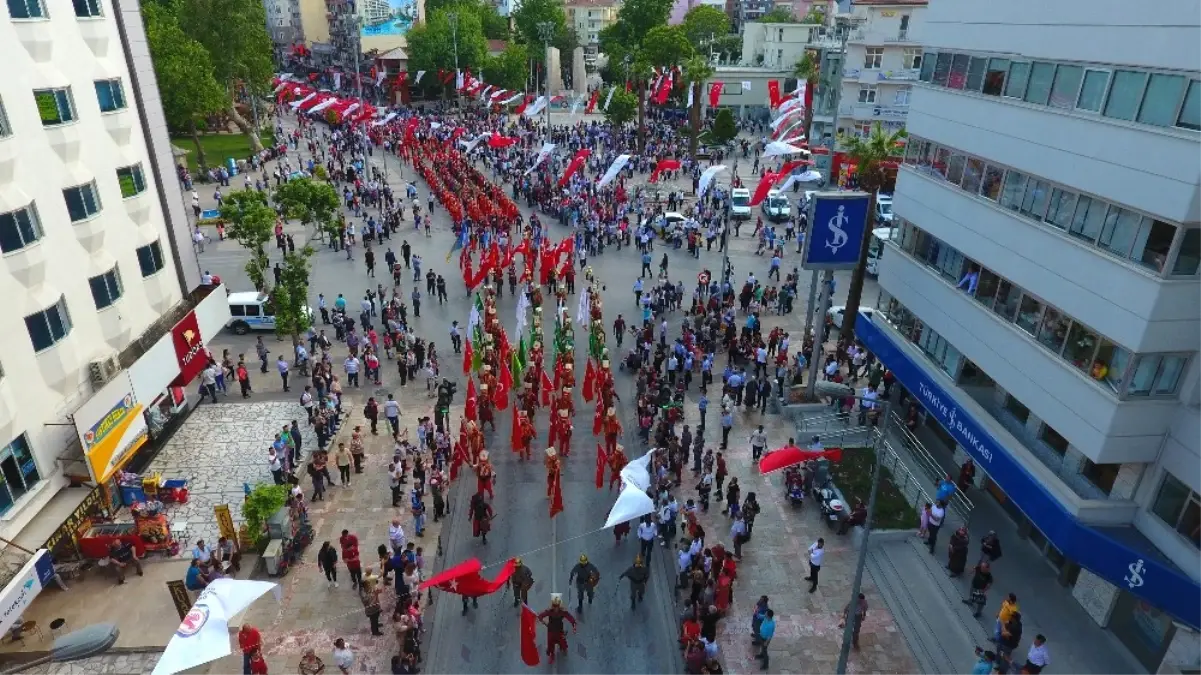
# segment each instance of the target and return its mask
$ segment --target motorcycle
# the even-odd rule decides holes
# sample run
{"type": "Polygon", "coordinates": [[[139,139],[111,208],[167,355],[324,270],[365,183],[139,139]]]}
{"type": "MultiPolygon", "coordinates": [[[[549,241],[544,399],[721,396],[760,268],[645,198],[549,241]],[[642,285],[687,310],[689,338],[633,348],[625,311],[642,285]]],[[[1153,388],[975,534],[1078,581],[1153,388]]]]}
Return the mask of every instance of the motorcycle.
{"type": "Polygon", "coordinates": [[[784,483],[785,493],[788,500],[793,507],[799,508],[803,505],[804,497],[804,490],[801,472],[794,468],[790,468],[785,471],[784,483]]]}
{"type": "Polygon", "coordinates": [[[829,487],[818,488],[818,498],[819,510],[823,518],[831,529],[840,524],[842,519],[847,516],[845,506],[842,501],[836,498],[834,490],[829,487]]]}

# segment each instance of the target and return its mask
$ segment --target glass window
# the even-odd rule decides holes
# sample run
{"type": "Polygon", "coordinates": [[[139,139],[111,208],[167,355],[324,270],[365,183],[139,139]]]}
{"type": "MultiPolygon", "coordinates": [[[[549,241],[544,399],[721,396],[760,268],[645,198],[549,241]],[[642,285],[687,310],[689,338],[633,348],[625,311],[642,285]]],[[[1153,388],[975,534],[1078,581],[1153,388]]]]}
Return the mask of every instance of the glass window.
{"type": "Polygon", "coordinates": [[[1176,260],[1171,273],[1177,275],[1196,275],[1201,264],[1201,229],[1194,228],[1185,231],[1178,251],[1176,260]]]}
{"type": "Polygon", "coordinates": [[[941,86],[946,86],[951,65],[953,54],[944,52],[938,54],[933,74],[932,83],[941,86]]]}
{"type": "Polygon", "coordinates": [[[1168,525],[1187,538],[1195,546],[1201,547],[1201,498],[1178,479],[1166,471],[1164,480],[1158,491],[1151,511],[1168,525]]]}
{"type": "Polygon", "coordinates": [[[1191,80],[1180,113],[1177,119],[1176,126],[1193,130],[1201,130],[1201,81],[1191,80]]]}
{"type": "Polygon", "coordinates": [[[101,209],[100,201],[94,181],[93,182],[63,190],[64,196],[70,217],[72,222],[78,222],[92,217],[98,214],[101,209]]]}
{"type": "Polygon", "coordinates": [[[1177,120],[1181,102],[1189,82],[1183,75],[1152,74],[1150,77],[1137,118],[1140,123],[1165,127],[1174,126],[1177,120]]]}
{"type": "Polygon", "coordinates": [[[72,327],[66,305],[64,297],[60,297],[59,301],[47,309],[25,317],[25,322],[35,352],[39,352],[52,346],[63,339],[69,334],[72,327]]]}
{"type": "Polygon", "coordinates": [[[1009,170],[1006,174],[1000,201],[1001,205],[1015,211],[1020,209],[1026,186],[1028,180],[1027,176],[1017,171],[1009,170]]]}
{"type": "Polygon", "coordinates": [[[906,144],[904,158],[904,164],[912,166],[918,164],[918,159],[924,155],[928,143],[929,142],[912,136],[906,144]]]}
{"type": "Polygon", "coordinates": [[[1116,393],[1120,389],[1128,368],[1131,364],[1132,358],[1129,352],[1107,340],[1102,339],[1092,370],[1090,374],[1095,380],[1106,382],[1116,393]]]}
{"type": "Polygon", "coordinates": [[[874,103],[876,99],[877,89],[875,85],[861,85],[858,95],[858,103],[874,103]]]}
{"type": "Polygon", "coordinates": [[[958,250],[943,244],[938,254],[935,264],[942,274],[942,275],[953,283],[958,283],[963,274],[966,264],[966,259],[958,250]]]}
{"type": "Polygon", "coordinates": [[[99,0],[72,0],[77,18],[85,18],[98,17],[102,16],[101,5],[99,0]]]}
{"type": "Polygon", "coordinates": [[[5,138],[12,135],[12,129],[7,117],[2,100],[0,100],[0,138],[5,138]]]}
{"type": "Polygon", "coordinates": [[[1128,395],[1149,395],[1163,358],[1158,355],[1142,355],[1137,357],[1127,390],[1128,395]]]}
{"type": "Polygon", "coordinates": [[[1157,272],[1162,272],[1166,263],[1168,254],[1176,234],[1176,227],[1162,221],[1144,218],[1133,246],[1131,258],[1137,262],[1157,272]]]}
{"type": "Polygon", "coordinates": [[[1160,368],[1155,378],[1152,388],[1152,395],[1171,395],[1175,393],[1188,358],[1182,355],[1176,356],[1166,356],[1162,358],[1160,368]]]}
{"type": "Polygon", "coordinates": [[[34,204],[32,203],[26,207],[11,212],[0,214],[0,252],[9,253],[19,250],[36,242],[42,238],[43,233],[34,204]]]}
{"type": "Polygon", "coordinates": [[[1032,335],[1036,335],[1043,313],[1044,307],[1043,303],[1032,296],[1023,294],[1015,323],[1021,328],[1032,335]]]}
{"type": "Polygon", "coordinates": [[[1067,229],[1073,217],[1078,194],[1055,187],[1052,193],[1046,216],[1047,222],[1061,229],[1067,229]]]}
{"type": "MultiPolygon", "coordinates": [[[[920,48],[904,48],[902,54],[903,60],[902,65],[904,69],[909,70],[919,68],[923,63],[922,53],[920,48]]],[[[924,67],[921,69],[924,71],[924,67]]]]}
{"type": "Polygon", "coordinates": [[[89,279],[90,287],[97,309],[103,309],[112,305],[122,296],[123,290],[118,268],[114,267],[113,269],[101,275],[89,279]]]}
{"type": "Polygon", "coordinates": [[[883,48],[867,48],[865,51],[865,56],[864,69],[879,69],[881,66],[883,55],[883,48]]]}
{"type": "Polygon", "coordinates": [[[924,82],[931,82],[933,73],[935,66],[935,62],[937,57],[935,53],[931,52],[926,52],[921,59],[921,68],[919,76],[919,79],[924,82]]]}
{"type": "Polygon", "coordinates": [[[982,87],[988,60],[987,58],[981,57],[972,57],[969,64],[965,89],[969,91],[980,92],[982,87]]]}
{"type": "Polygon", "coordinates": [[[971,158],[966,161],[964,176],[962,184],[964,190],[974,194],[978,193],[983,179],[984,167],[984,161],[977,159],[971,158]]]}
{"type": "Polygon", "coordinates": [[[12,19],[38,19],[47,18],[47,14],[41,0],[7,0],[9,14],[12,19]]]}
{"type": "Polygon", "coordinates": [[[981,187],[981,194],[992,201],[996,201],[1000,198],[1004,175],[1004,170],[998,166],[989,165],[985,168],[984,177],[981,187]]]}
{"type": "Polygon", "coordinates": [[[1004,94],[1006,97],[1022,99],[1025,93],[1030,71],[1030,63],[1026,62],[1012,62],[1010,66],[1004,94]]]}
{"type": "Polygon", "coordinates": [[[242,305],[236,305],[230,304],[230,310],[231,316],[245,316],[245,307],[242,305]]]}
{"type": "Polygon", "coordinates": [[[1068,333],[1063,352],[1063,356],[1079,370],[1088,372],[1092,366],[1094,353],[1097,349],[1099,337],[1095,332],[1078,322],[1074,320],[1068,333]]]}
{"type": "Polygon", "coordinates": [[[1035,62],[1031,68],[1028,85],[1024,100],[1035,104],[1046,105],[1048,102],[1056,68],[1054,64],[1045,62],[1035,62]]]}
{"type": "Polygon", "coordinates": [[[1059,65],[1056,71],[1049,102],[1052,107],[1068,109],[1073,107],[1077,99],[1077,94],[1080,87],[1084,68],[1077,66],[1059,65]]]}
{"type": "Polygon", "coordinates": [[[1007,280],[1001,279],[998,287],[996,303],[993,308],[994,312],[1008,321],[1012,322],[1017,314],[1018,307],[1022,294],[1022,290],[1007,280]]]}
{"type": "Polygon", "coordinates": [[[1065,438],[1050,426],[1045,423],[1041,425],[1038,438],[1042,443],[1062,457],[1066,454],[1069,444],[1066,438],[1065,438]]]}
{"type": "Polygon", "coordinates": [[[987,95],[998,96],[1003,92],[1006,75],[1008,71],[1010,63],[1008,59],[994,58],[989,60],[983,81],[982,92],[987,95]]]}
{"type": "Polygon", "coordinates": [[[1086,458],[1085,458],[1081,467],[1081,475],[1091,483],[1103,491],[1106,495],[1110,494],[1119,472],[1121,468],[1121,464],[1097,464],[1086,458]]]}
{"type": "Polygon", "coordinates": [[[938,147],[935,151],[931,167],[931,171],[937,175],[945,179],[946,177],[950,160],[950,150],[945,148],[938,147]]]}
{"type": "Polygon", "coordinates": [[[966,157],[958,153],[952,153],[948,160],[946,177],[948,181],[957,185],[961,183],[966,162],[966,157]]]}
{"type": "Polygon", "coordinates": [[[1115,206],[1111,206],[1108,212],[1097,244],[1104,249],[1124,257],[1129,253],[1142,221],[1142,217],[1128,210],[1115,206]]]}
{"type": "Polygon", "coordinates": [[[1079,196],[1069,233],[1077,237],[1091,242],[1095,242],[1103,226],[1107,207],[1105,202],[1086,196],[1079,196]]]}
{"type": "Polygon", "coordinates": [[[952,89],[963,89],[965,85],[968,67],[970,60],[970,56],[963,54],[956,54],[953,58],[946,86],[952,89]]]}
{"type": "Polygon", "coordinates": [[[1004,406],[1005,410],[1011,414],[1016,419],[1024,425],[1028,421],[1030,413],[1029,409],[1019,401],[1011,395],[1006,394],[1004,406]]]}
{"type": "Polygon", "coordinates": [[[1023,200],[1020,211],[1024,214],[1041,221],[1048,205],[1052,188],[1046,181],[1031,179],[1023,200]]]}
{"type": "Polygon", "coordinates": [[[94,82],[96,94],[101,112],[112,112],[124,109],[126,106],[122,85],[120,79],[108,79],[106,80],[98,80],[94,82]]]}
{"type": "Polygon", "coordinates": [[[71,122],[76,119],[70,88],[34,90],[35,102],[39,111],[40,118],[44,127],[49,127],[71,122]]]}
{"type": "Polygon", "coordinates": [[[1055,308],[1047,307],[1044,313],[1042,324],[1038,331],[1038,341],[1052,351],[1058,354],[1063,347],[1066,340],[1071,320],[1055,308]]]}
{"type": "Polygon", "coordinates": [[[156,241],[148,245],[138,248],[136,251],[141,271],[143,277],[149,277],[161,270],[164,266],[164,260],[160,242],[156,241]]]}
{"type": "Polygon", "coordinates": [[[1148,79],[1148,73],[1124,70],[1119,70],[1114,72],[1108,98],[1105,105],[1103,114],[1107,117],[1129,121],[1134,120],[1139,108],[1145,86],[1148,79]]]}
{"type": "Polygon", "coordinates": [[[1109,71],[1088,69],[1084,75],[1076,105],[1077,109],[1093,112],[1099,112],[1106,93],[1110,75],[1109,71]]]}
{"type": "Polygon", "coordinates": [[[134,165],[117,169],[117,176],[123,198],[129,198],[145,192],[146,186],[143,171],[140,163],[134,165]]]}
{"type": "Polygon", "coordinates": [[[980,269],[975,296],[976,300],[986,307],[991,309],[996,297],[1001,278],[987,269],[980,269]]]}

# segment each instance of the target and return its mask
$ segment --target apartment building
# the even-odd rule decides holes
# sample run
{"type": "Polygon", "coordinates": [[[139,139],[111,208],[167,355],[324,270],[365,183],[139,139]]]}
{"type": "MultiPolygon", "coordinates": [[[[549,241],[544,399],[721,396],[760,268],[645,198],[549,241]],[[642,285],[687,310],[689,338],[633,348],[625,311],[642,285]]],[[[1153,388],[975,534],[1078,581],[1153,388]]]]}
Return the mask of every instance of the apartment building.
{"type": "Polygon", "coordinates": [[[621,5],[620,0],[568,0],[565,5],[567,23],[575,30],[579,45],[585,48],[585,58],[593,62],[599,50],[599,32],[617,20],[617,15],[621,5]]]}
{"type": "Polygon", "coordinates": [[[915,41],[916,27],[923,19],[927,0],[853,0],[851,8],[857,24],[848,35],[845,64],[841,79],[841,94],[837,118],[837,127],[841,133],[864,135],[877,123],[888,129],[904,129],[913,82],[917,81],[921,65],[922,47],[915,41]]]}
{"type": "Polygon", "coordinates": [[[277,54],[284,54],[294,45],[305,42],[301,16],[300,0],[263,0],[266,16],[268,32],[271,38],[277,54]]]}
{"type": "Polygon", "coordinates": [[[201,271],[189,237],[189,228],[137,0],[82,0],[72,3],[14,0],[0,14],[0,58],[8,67],[0,82],[0,296],[7,298],[0,324],[0,536],[31,550],[39,548],[90,491],[63,487],[80,482],[112,496],[116,473],[172,430],[171,420],[187,406],[187,391],[204,339],[221,329],[229,313],[222,289],[200,286],[201,271]],[[57,514],[57,522],[40,522],[43,513],[57,514]]]}
{"type": "MultiPolygon", "coordinates": [[[[933,0],[913,37],[925,46],[905,121],[910,135],[894,198],[897,233],[880,263],[880,319],[858,321],[857,334],[894,373],[958,462],[975,459],[980,489],[971,498],[1001,505],[1026,541],[1006,543],[1006,556],[1042,555],[1077,602],[1152,672],[1196,672],[1199,666],[1201,495],[1201,226],[1201,7],[1187,0],[1167,0],[1145,14],[1122,3],[959,0],[933,0]]],[[[899,7],[886,34],[896,36],[899,7]]]]}

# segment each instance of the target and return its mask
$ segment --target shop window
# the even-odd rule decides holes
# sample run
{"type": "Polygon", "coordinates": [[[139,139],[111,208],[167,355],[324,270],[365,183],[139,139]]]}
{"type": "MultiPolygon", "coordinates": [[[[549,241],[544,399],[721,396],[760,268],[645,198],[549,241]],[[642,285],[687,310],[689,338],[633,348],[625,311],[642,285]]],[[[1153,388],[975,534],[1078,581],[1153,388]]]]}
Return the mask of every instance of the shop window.
{"type": "Polygon", "coordinates": [[[1091,243],[1095,243],[1103,227],[1108,206],[1105,202],[1090,197],[1080,196],[1077,201],[1075,212],[1068,233],[1091,243]]]}
{"type": "Polygon", "coordinates": [[[1021,300],[1018,313],[1015,322],[1018,326],[1031,335],[1037,335],[1037,331],[1042,318],[1044,307],[1043,303],[1032,296],[1024,294],[1021,300]]]}
{"type": "Polygon", "coordinates": [[[1175,126],[1182,99],[1190,82],[1182,75],[1153,74],[1149,79],[1137,119],[1139,123],[1163,127],[1175,126]]]}
{"type": "Polygon", "coordinates": [[[989,60],[985,74],[982,87],[982,93],[993,96],[1000,96],[1004,89],[1005,80],[1010,64],[1009,59],[993,58],[989,60]]]}
{"type": "Polygon", "coordinates": [[[1038,331],[1038,341],[1046,347],[1057,354],[1061,351],[1067,338],[1068,330],[1070,326],[1071,320],[1055,308],[1047,307],[1044,313],[1041,325],[1038,331]]]}
{"type": "Polygon", "coordinates": [[[139,247],[136,251],[141,271],[143,277],[148,277],[154,275],[164,267],[164,261],[163,254],[160,242],[156,241],[143,247],[139,247]]]}
{"type": "Polygon", "coordinates": [[[988,269],[981,269],[979,275],[976,288],[975,299],[987,308],[991,309],[996,298],[998,287],[1002,279],[988,269]]]}
{"type": "Polygon", "coordinates": [[[1071,109],[1075,105],[1083,74],[1083,68],[1077,66],[1059,65],[1056,70],[1054,80],[1050,94],[1049,105],[1056,108],[1071,109]]]}
{"type": "Polygon", "coordinates": [[[45,6],[41,0],[7,0],[8,9],[11,18],[15,20],[28,19],[43,19],[48,17],[45,6]]]}
{"type": "Polygon", "coordinates": [[[1046,105],[1049,99],[1056,68],[1055,64],[1044,62],[1035,62],[1031,68],[1024,101],[1040,105],[1046,105]]]}
{"type": "Polygon", "coordinates": [[[11,212],[0,214],[0,252],[9,253],[20,250],[39,241],[44,235],[34,203],[30,203],[28,206],[11,212]]]}
{"type": "Polygon", "coordinates": [[[119,270],[116,266],[104,274],[90,278],[89,283],[97,310],[103,309],[112,305],[121,298],[123,291],[119,270]]]}
{"type": "Polygon", "coordinates": [[[1004,95],[1005,97],[1020,99],[1024,97],[1030,72],[1030,62],[1012,62],[1010,65],[1004,95]]]}
{"type": "Polygon", "coordinates": [[[1148,77],[1147,73],[1125,70],[1119,70],[1114,72],[1108,97],[1102,115],[1115,119],[1133,121],[1138,111],[1148,77]]]}
{"type": "Polygon", "coordinates": [[[951,89],[959,90],[964,89],[966,83],[968,67],[970,63],[970,57],[965,54],[956,54],[953,58],[946,86],[951,89]]]}
{"type": "Polygon", "coordinates": [[[1191,80],[1181,110],[1176,122],[1177,127],[1193,130],[1201,130],[1201,81],[1191,80]]]}
{"type": "Polygon", "coordinates": [[[1148,218],[1144,218],[1134,242],[1131,259],[1156,272],[1162,272],[1166,263],[1169,252],[1176,233],[1176,227],[1161,221],[1148,218]]]}
{"type": "Polygon", "coordinates": [[[932,83],[939,86],[946,86],[948,77],[950,72],[953,55],[954,54],[943,52],[937,55],[932,79],[932,83]]]}
{"type": "Polygon", "coordinates": [[[76,121],[76,113],[70,88],[64,88],[34,90],[33,94],[39,113],[40,118],[44,127],[51,127],[76,121]]]}
{"type": "Polygon", "coordinates": [[[1196,547],[1201,548],[1201,496],[1191,490],[1182,482],[1170,473],[1165,472],[1164,480],[1159,489],[1152,507],[1152,512],[1164,522],[1186,538],[1196,547]]]}
{"type": "Polygon", "coordinates": [[[1036,179],[1031,179],[1021,205],[1020,212],[1036,220],[1042,220],[1048,205],[1052,188],[1048,182],[1036,179]]]}
{"type": "Polygon", "coordinates": [[[30,448],[27,435],[23,433],[0,451],[0,513],[7,511],[13,504],[30,490],[41,478],[30,448]]]}
{"type": "Polygon", "coordinates": [[[1183,236],[1172,271],[1173,275],[1196,275],[1201,265],[1201,229],[1194,228],[1186,230],[1183,236]]]}
{"type": "Polygon", "coordinates": [[[1076,193],[1059,188],[1055,188],[1052,193],[1045,220],[1050,224],[1062,229],[1067,230],[1073,216],[1077,197],[1076,193]]]}
{"type": "Polygon", "coordinates": [[[984,177],[981,187],[981,195],[995,202],[999,200],[1001,193],[1005,173],[1003,168],[992,165],[988,165],[985,170],[984,177]]]}
{"type": "Polygon", "coordinates": [[[947,170],[946,177],[949,182],[958,185],[962,182],[966,158],[963,154],[957,153],[951,153],[947,163],[947,170]]]}
{"type": "Polygon", "coordinates": [[[1065,455],[1069,445],[1068,440],[1047,424],[1042,423],[1038,435],[1038,440],[1061,457],[1065,455]]]}
{"type": "Polygon", "coordinates": [[[1004,409],[1015,419],[1023,425],[1027,424],[1030,414],[1029,409],[1019,401],[1011,395],[1006,394],[1004,402],[1004,409]]]}
{"type": "Polygon", "coordinates": [[[1073,321],[1064,345],[1063,356],[1078,369],[1089,373],[1094,363],[1093,358],[1099,344],[1099,336],[1093,331],[1077,321],[1073,321]]]}
{"type": "Polygon", "coordinates": [[[1102,248],[1115,254],[1124,257],[1128,255],[1141,225],[1142,217],[1128,210],[1112,205],[1107,214],[1105,222],[1098,240],[1098,245],[1102,248]]]}
{"type": "Polygon", "coordinates": [[[1002,279],[999,284],[996,302],[993,308],[994,312],[1009,322],[1014,321],[1022,294],[1021,289],[1010,282],[1006,280],[1002,279]]]}
{"type": "Polygon", "coordinates": [[[976,92],[981,91],[988,61],[988,59],[983,57],[972,57],[969,64],[968,69],[965,90],[976,92]]]}
{"type": "Polygon", "coordinates": [[[1028,178],[1026,175],[1016,171],[1009,170],[1006,174],[1000,200],[1000,204],[1005,207],[1015,211],[1019,210],[1024,196],[1028,178]]]}
{"type": "Polygon", "coordinates": [[[980,187],[983,179],[984,165],[984,161],[970,157],[966,162],[963,181],[962,182],[962,188],[969,193],[976,194],[980,191],[980,187]]]}
{"type": "Polygon", "coordinates": [[[72,325],[65,301],[65,297],[61,297],[57,302],[44,310],[25,317],[26,326],[35,352],[39,352],[49,348],[65,338],[71,331],[72,325]]]}
{"type": "Polygon", "coordinates": [[[94,181],[62,190],[71,221],[78,222],[89,219],[99,214],[101,207],[99,195],[94,181]]]}
{"type": "Polygon", "coordinates": [[[1110,72],[1105,70],[1088,69],[1084,75],[1076,105],[1076,109],[1091,112],[1099,112],[1101,108],[1109,82],[1110,72]]]}
{"type": "Polygon", "coordinates": [[[1121,468],[1121,464],[1098,464],[1085,457],[1081,466],[1081,475],[1108,496],[1111,492],[1121,468]]]}

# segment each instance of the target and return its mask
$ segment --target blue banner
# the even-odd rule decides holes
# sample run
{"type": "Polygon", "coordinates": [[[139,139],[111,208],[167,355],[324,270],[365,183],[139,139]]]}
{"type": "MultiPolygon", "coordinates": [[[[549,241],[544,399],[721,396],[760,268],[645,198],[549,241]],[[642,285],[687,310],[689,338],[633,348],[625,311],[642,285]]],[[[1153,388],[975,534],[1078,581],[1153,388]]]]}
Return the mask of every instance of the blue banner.
{"type": "Polygon", "coordinates": [[[894,374],[897,379],[922,405],[1038,528],[1065,556],[1119,588],[1128,591],[1195,629],[1201,626],[1201,586],[1174,566],[1130,527],[1099,528],[1080,522],[981,424],[959,406],[954,398],[867,316],[861,313],[855,324],[856,337],[894,374]]]}
{"type": "Polygon", "coordinates": [[[859,255],[867,224],[870,195],[860,192],[822,192],[813,194],[809,217],[809,229],[802,268],[813,270],[838,270],[853,269],[859,262],[859,255]]]}

